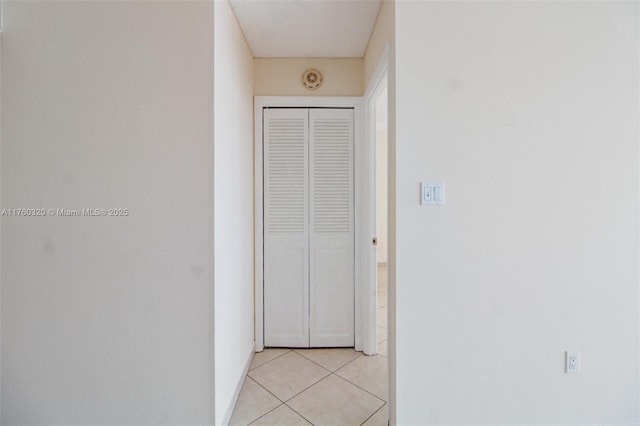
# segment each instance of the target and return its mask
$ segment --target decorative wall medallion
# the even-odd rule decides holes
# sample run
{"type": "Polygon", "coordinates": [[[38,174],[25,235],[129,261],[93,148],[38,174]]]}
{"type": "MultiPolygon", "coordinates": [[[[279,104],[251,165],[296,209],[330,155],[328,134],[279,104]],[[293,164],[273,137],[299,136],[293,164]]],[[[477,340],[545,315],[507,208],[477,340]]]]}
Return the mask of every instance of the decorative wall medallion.
{"type": "Polygon", "coordinates": [[[307,70],[303,73],[302,80],[304,87],[310,90],[314,90],[321,86],[322,82],[322,74],[316,69],[311,68],[307,70]]]}

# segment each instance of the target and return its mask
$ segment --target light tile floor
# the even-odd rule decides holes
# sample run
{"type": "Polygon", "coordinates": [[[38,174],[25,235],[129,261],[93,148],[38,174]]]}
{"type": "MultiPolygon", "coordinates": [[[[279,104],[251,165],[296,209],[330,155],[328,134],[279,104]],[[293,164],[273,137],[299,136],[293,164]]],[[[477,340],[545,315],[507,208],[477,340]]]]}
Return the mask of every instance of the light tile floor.
{"type": "Polygon", "coordinates": [[[255,354],[230,421],[230,426],[262,425],[279,426],[295,425],[358,426],[384,426],[388,425],[387,397],[387,300],[386,265],[380,263],[378,270],[378,356],[368,356],[349,348],[301,349],[268,349],[255,354]]]}

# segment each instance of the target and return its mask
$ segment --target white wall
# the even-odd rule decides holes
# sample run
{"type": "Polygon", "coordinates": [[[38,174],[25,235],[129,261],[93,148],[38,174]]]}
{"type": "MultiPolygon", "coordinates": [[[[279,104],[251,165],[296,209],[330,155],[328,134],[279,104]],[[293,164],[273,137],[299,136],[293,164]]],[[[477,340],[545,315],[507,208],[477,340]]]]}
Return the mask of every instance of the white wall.
{"type": "Polygon", "coordinates": [[[638,195],[638,104],[638,2],[425,2],[401,1],[396,5],[397,128],[396,217],[397,423],[404,425],[449,424],[635,424],[639,423],[638,195]],[[420,207],[418,182],[432,179],[446,181],[446,206],[420,207]],[[581,374],[568,375],[563,372],[565,350],[581,350],[581,374]]]}
{"type": "Polygon", "coordinates": [[[254,62],[254,95],[259,96],[361,96],[363,92],[363,58],[256,58],[254,62]],[[323,84],[318,89],[308,90],[302,84],[302,75],[308,68],[316,68],[323,74],[323,84]]]}
{"type": "Polygon", "coordinates": [[[242,382],[244,370],[252,355],[254,347],[253,244],[253,113],[253,58],[227,0],[215,2],[215,129],[215,264],[216,332],[215,343],[217,347],[215,364],[216,378],[216,424],[221,424],[230,417],[237,387],[242,382]]]}
{"type": "Polygon", "coordinates": [[[376,253],[377,253],[377,263],[387,263],[388,227],[388,216],[387,212],[388,200],[388,133],[388,111],[387,93],[386,89],[376,102],[376,194],[376,234],[378,241],[376,253]]]}
{"type": "Polygon", "coordinates": [[[128,217],[2,217],[1,303],[1,423],[6,425],[97,424],[213,424],[213,138],[213,6],[212,2],[5,2],[2,55],[1,208],[128,208],[128,217]]]}

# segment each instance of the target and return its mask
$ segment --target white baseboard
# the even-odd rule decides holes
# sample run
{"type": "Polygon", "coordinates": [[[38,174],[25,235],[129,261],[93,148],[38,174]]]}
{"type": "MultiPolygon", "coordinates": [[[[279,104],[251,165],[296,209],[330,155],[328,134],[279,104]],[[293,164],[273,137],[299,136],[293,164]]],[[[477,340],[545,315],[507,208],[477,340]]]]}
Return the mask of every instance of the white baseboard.
{"type": "Polygon", "coordinates": [[[255,354],[255,341],[254,344],[251,346],[243,372],[236,386],[232,399],[231,403],[228,408],[223,420],[223,425],[228,425],[238,400],[244,381],[247,376],[248,371],[253,359],[253,357],[255,354]]]}

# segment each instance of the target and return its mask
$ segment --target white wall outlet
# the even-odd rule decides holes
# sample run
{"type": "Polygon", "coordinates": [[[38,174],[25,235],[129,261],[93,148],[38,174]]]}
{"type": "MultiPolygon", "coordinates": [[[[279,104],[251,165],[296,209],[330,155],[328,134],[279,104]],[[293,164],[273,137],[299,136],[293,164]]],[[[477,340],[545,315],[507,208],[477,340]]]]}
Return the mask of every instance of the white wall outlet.
{"type": "Polygon", "coordinates": [[[568,374],[572,374],[579,373],[580,369],[580,352],[573,351],[566,351],[565,354],[565,372],[568,374]]]}
{"type": "Polygon", "coordinates": [[[421,194],[421,205],[444,205],[444,182],[421,182],[420,186],[421,194]]]}

